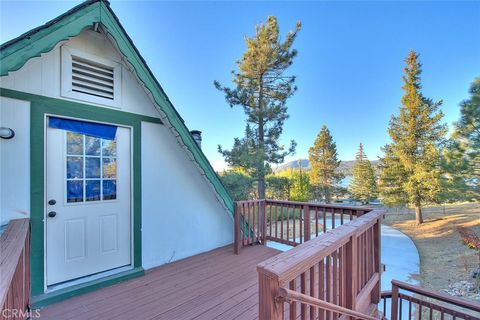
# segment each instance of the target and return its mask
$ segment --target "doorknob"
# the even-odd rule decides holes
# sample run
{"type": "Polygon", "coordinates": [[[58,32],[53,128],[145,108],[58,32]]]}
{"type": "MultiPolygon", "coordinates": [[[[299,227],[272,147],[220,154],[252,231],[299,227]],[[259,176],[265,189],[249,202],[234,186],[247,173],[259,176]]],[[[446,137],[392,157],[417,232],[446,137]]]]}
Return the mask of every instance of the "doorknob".
{"type": "Polygon", "coordinates": [[[48,204],[51,205],[55,205],[56,204],[56,200],[52,199],[48,201],[48,204]]]}
{"type": "Polygon", "coordinates": [[[48,217],[52,218],[56,216],[56,212],[55,211],[51,211],[49,212],[48,213],[48,217]]]}

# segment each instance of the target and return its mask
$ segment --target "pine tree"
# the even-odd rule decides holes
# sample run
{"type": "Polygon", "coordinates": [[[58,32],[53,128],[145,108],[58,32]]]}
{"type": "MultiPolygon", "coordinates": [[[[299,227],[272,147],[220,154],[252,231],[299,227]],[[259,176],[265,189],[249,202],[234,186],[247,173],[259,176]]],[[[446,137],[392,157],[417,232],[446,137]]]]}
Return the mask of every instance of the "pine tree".
{"type": "Polygon", "coordinates": [[[421,65],[418,60],[418,56],[412,49],[406,59],[403,80],[404,84],[402,88],[404,92],[401,102],[399,115],[393,115],[390,121],[388,132],[391,138],[392,142],[383,149],[384,157],[381,161],[382,170],[380,188],[382,198],[385,205],[413,205],[415,208],[417,225],[423,223],[422,208],[425,204],[437,202],[440,189],[440,146],[446,133],[446,126],[441,124],[443,113],[438,109],[443,101],[435,102],[423,96],[421,90],[421,65]]]}
{"type": "Polygon", "coordinates": [[[334,192],[338,188],[339,184],[344,177],[341,173],[337,172],[341,162],[338,158],[338,156],[335,143],[327,127],[324,125],[321,129],[313,145],[309,150],[309,159],[311,168],[310,173],[310,182],[312,186],[314,197],[322,199],[327,203],[330,203],[334,192]]]}
{"type": "Polygon", "coordinates": [[[375,174],[373,168],[364,151],[362,143],[360,143],[358,152],[357,152],[354,163],[352,173],[353,173],[352,180],[350,184],[350,192],[353,198],[360,201],[364,204],[367,204],[378,196],[378,191],[375,174]]]}
{"type": "Polygon", "coordinates": [[[296,143],[292,140],[288,149],[278,143],[283,129],[284,121],[288,118],[286,101],[296,91],[295,76],[285,74],[298,52],[292,48],[293,43],[300,28],[300,23],[297,23],[295,31],[289,31],[284,42],[280,40],[277,18],[269,16],[266,23],[256,26],[255,36],[246,38],[247,49],[241,60],[237,61],[238,72],[232,71],[234,88],[222,87],[216,80],[214,83],[216,88],[224,92],[226,99],[230,106],[242,106],[247,117],[247,125],[244,138],[235,138],[232,150],[225,150],[219,145],[219,151],[230,166],[238,166],[247,170],[252,177],[258,181],[258,198],[265,199],[265,177],[270,171],[270,164],[282,163],[287,155],[294,154],[296,143]]]}
{"type": "Polygon", "coordinates": [[[455,125],[455,130],[443,154],[442,161],[442,167],[444,171],[442,189],[442,197],[444,200],[451,201],[480,199],[480,78],[476,78],[472,84],[469,90],[471,97],[460,104],[460,110],[461,114],[460,119],[455,125]]]}

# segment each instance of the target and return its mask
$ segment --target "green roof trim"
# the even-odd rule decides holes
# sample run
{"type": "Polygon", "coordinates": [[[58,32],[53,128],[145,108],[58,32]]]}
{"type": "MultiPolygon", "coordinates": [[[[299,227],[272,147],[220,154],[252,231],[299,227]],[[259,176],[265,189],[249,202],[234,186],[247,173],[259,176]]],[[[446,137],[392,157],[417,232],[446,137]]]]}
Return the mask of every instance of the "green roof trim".
{"type": "Polygon", "coordinates": [[[108,2],[103,0],[89,0],[77,6],[51,21],[18,37],[0,46],[0,57],[1,61],[0,76],[6,75],[10,72],[20,69],[28,60],[51,50],[61,41],[66,40],[79,34],[83,30],[92,26],[96,23],[100,23],[105,31],[109,34],[116,43],[119,50],[134,69],[138,78],[150,92],[154,100],[161,110],[170,124],[178,133],[179,137],[207,178],[226,207],[233,213],[234,209],[233,201],[206,157],[194,140],[184,122],[165,93],[112,10],[108,2]]]}

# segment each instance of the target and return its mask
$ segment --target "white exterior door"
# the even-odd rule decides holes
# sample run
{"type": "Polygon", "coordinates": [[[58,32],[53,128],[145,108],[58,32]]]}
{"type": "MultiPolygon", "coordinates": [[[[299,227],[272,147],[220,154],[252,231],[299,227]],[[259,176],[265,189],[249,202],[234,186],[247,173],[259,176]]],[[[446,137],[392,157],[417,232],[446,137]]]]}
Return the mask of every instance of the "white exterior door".
{"type": "Polygon", "coordinates": [[[46,159],[46,272],[47,285],[55,284],[131,264],[131,152],[130,129],[118,127],[115,140],[106,140],[61,129],[47,128],[46,159]]]}

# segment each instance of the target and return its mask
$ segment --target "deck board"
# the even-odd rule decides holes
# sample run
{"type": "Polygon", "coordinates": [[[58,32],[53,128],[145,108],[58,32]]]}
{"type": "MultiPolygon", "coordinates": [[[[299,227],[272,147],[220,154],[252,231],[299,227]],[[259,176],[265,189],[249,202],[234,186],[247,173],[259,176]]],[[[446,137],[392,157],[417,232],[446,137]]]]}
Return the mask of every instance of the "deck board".
{"type": "Polygon", "coordinates": [[[49,306],[41,310],[41,319],[144,319],[168,320],[175,319],[195,319],[200,320],[223,319],[256,319],[258,315],[258,289],[256,265],[261,262],[279,253],[279,251],[260,245],[242,249],[240,255],[234,255],[232,246],[224,247],[159,267],[146,272],[145,276],[128,281],[79,296],[49,306]]]}

